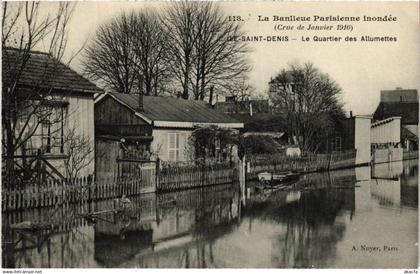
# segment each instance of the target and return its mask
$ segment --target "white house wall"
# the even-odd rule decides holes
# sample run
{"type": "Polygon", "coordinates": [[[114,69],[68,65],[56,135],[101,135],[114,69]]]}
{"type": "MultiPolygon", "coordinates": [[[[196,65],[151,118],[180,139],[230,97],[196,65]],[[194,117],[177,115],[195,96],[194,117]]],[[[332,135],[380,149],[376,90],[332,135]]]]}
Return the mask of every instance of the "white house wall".
{"type": "MultiPolygon", "coordinates": [[[[93,97],[83,97],[71,97],[68,99],[69,103],[68,110],[68,129],[74,128],[76,134],[81,136],[85,136],[89,138],[92,145],[92,152],[89,157],[95,158],[94,157],[94,102],[93,97]]],[[[85,167],[79,174],[81,176],[86,176],[94,173],[94,160],[92,160],[90,164],[85,167]]]]}
{"type": "Polygon", "coordinates": [[[402,148],[398,147],[397,148],[390,146],[386,148],[378,148],[374,150],[373,157],[373,163],[377,164],[382,163],[388,163],[396,161],[402,161],[403,159],[403,152],[402,148]]]}
{"type": "Polygon", "coordinates": [[[371,144],[386,144],[391,143],[395,144],[400,143],[401,121],[400,117],[392,117],[394,118],[389,118],[385,120],[374,123],[371,128],[371,144]]]}
{"type": "MultiPolygon", "coordinates": [[[[57,97],[61,100],[68,101],[67,114],[67,118],[64,125],[64,135],[68,134],[68,130],[74,128],[76,135],[84,136],[88,137],[92,145],[92,152],[89,158],[92,159],[90,163],[79,172],[78,176],[86,176],[94,173],[94,105],[93,96],[81,96],[79,97],[69,97],[65,98],[57,97]]],[[[57,154],[46,155],[49,163],[57,169],[62,175],[66,176],[64,164],[64,159],[68,150],[64,147],[64,154],[57,155],[57,154]]],[[[30,148],[35,151],[42,146],[41,134],[42,130],[41,126],[39,124],[32,137],[27,141],[26,148],[30,148]]],[[[34,127],[37,123],[36,119],[32,117],[29,127],[34,127]]],[[[18,154],[22,153],[19,149],[18,154]]]]}
{"type": "Polygon", "coordinates": [[[371,118],[363,116],[355,116],[355,149],[357,150],[356,161],[356,165],[366,164],[370,163],[371,159],[371,145],[370,141],[371,129],[371,118]]]}
{"type": "Polygon", "coordinates": [[[397,180],[378,178],[379,179],[375,179],[375,183],[369,184],[371,189],[370,190],[372,196],[379,200],[383,203],[390,204],[395,206],[399,206],[401,202],[401,183],[399,177],[397,180]]]}

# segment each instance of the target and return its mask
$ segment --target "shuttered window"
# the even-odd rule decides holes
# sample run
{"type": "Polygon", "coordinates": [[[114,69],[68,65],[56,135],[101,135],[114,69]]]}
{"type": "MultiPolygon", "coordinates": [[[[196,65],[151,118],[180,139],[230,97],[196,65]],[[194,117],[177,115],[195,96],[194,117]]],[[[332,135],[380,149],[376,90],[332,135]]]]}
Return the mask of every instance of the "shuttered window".
{"type": "Polygon", "coordinates": [[[221,154],[221,143],[219,138],[216,138],[215,141],[215,150],[214,155],[215,159],[220,160],[222,155],[221,154]]]}
{"type": "Polygon", "coordinates": [[[180,156],[180,134],[178,133],[168,133],[168,145],[169,161],[178,161],[180,156]]]}

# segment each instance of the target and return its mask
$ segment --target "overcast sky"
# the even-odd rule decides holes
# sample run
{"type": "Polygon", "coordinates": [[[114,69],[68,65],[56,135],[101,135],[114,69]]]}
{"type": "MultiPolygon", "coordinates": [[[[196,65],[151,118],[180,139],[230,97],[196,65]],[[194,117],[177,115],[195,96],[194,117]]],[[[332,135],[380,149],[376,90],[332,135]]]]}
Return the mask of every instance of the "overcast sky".
{"type": "MultiPolygon", "coordinates": [[[[340,3],[305,2],[301,3],[259,2],[223,2],[222,7],[227,15],[241,15],[245,20],[243,28],[250,35],[267,35],[288,36],[298,40],[286,42],[250,42],[252,50],[249,57],[253,67],[250,77],[251,84],[255,86],[258,92],[266,92],[268,88],[268,81],[290,62],[313,62],[321,71],[329,74],[343,88],[343,98],[346,110],[352,110],[357,114],[371,114],[375,109],[379,100],[379,92],[383,89],[393,89],[397,87],[419,89],[419,21],[418,2],[358,3],[354,2],[340,3]],[[290,31],[276,32],[273,28],[275,22],[257,22],[258,15],[269,16],[277,15],[282,16],[294,15],[299,16],[328,15],[357,16],[377,16],[392,15],[397,17],[397,22],[379,23],[355,23],[353,32],[306,32],[290,31]],[[300,42],[302,35],[311,37],[315,34],[322,36],[333,35],[361,37],[361,35],[382,36],[388,35],[397,37],[398,41],[393,43],[374,43],[370,42],[342,43],[300,42]]],[[[158,8],[165,4],[146,2],[80,2],[77,6],[70,27],[70,34],[67,52],[76,51],[85,41],[93,38],[98,25],[126,10],[141,9],[147,7],[158,8]]],[[[73,69],[80,70],[80,57],[72,65],[73,69]]],[[[297,26],[296,22],[282,24],[297,26]]],[[[321,21],[318,25],[325,25],[321,21]]]]}

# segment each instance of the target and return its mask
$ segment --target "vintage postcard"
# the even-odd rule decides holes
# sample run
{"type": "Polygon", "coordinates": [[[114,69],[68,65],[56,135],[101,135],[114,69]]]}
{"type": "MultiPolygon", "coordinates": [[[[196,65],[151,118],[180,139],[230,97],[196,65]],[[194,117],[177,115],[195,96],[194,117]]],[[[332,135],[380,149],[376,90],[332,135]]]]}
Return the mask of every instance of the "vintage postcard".
{"type": "Polygon", "coordinates": [[[40,273],[63,268],[183,269],[188,268],[247,269],[264,268],[287,269],[398,269],[398,273],[418,273],[418,168],[420,63],[419,2],[336,2],[192,1],[46,2],[3,1],[2,5],[2,87],[1,264],[3,273],[40,273]]]}

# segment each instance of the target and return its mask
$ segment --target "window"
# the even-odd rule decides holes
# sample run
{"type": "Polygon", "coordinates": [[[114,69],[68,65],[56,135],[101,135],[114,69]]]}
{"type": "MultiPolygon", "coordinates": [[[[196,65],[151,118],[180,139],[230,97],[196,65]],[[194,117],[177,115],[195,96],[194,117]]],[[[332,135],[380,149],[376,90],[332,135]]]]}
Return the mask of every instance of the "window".
{"type": "Polygon", "coordinates": [[[41,124],[41,132],[42,148],[43,152],[47,153],[56,154],[64,154],[64,131],[65,117],[65,113],[66,107],[53,107],[47,119],[43,120],[41,124]]]}
{"type": "Polygon", "coordinates": [[[331,151],[342,151],[342,141],[341,137],[337,137],[337,136],[331,140],[331,151]]]}
{"type": "Polygon", "coordinates": [[[168,151],[169,161],[178,161],[180,157],[180,134],[178,133],[168,133],[168,151]]]}
{"type": "Polygon", "coordinates": [[[42,129],[41,133],[42,145],[44,152],[49,153],[51,152],[51,124],[49,120],[46,120],[42,122],[42,129]]]}
{"type": "Polygon", "coordinates": [[[221,151],[221,143],[219,138],[215,138],[215,146],[214,157],[218,160],[220,160],[222,158],[221,151]]]}

